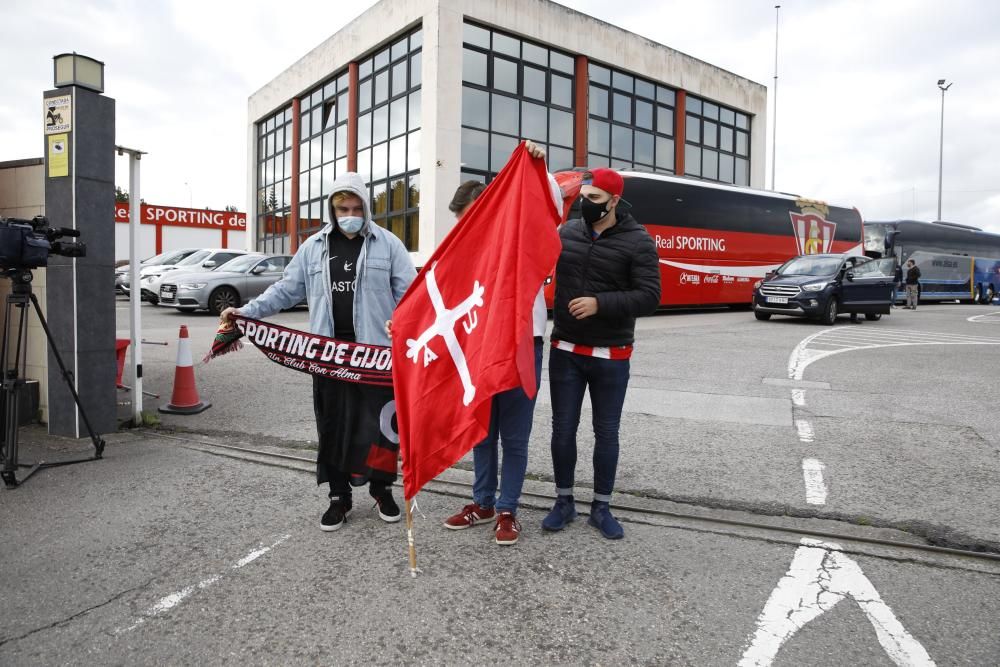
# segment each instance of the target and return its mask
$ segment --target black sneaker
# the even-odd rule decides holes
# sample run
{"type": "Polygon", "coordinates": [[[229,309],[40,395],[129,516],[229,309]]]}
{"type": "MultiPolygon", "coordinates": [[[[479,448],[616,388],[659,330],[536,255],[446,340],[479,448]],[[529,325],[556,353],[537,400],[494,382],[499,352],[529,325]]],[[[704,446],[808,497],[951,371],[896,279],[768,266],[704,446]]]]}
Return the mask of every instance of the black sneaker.
{"type": "Polygon", "coordinates": [[[336,531],[342,527],[346,520],[346,516],[352,510],[352,501],[350,496],[332,496],[329,508],[324,514],[321,520],[321,530],[328,532],[336,531]]]}
{"type": "Polygon", "coordinates": [[[370,495],[375,499],[379,516],[384,522],[393,523],[400,521],[401,517],[401,511],[394,499],[392,493],[390,486],[372,486],[369,490],[370,495]]]}

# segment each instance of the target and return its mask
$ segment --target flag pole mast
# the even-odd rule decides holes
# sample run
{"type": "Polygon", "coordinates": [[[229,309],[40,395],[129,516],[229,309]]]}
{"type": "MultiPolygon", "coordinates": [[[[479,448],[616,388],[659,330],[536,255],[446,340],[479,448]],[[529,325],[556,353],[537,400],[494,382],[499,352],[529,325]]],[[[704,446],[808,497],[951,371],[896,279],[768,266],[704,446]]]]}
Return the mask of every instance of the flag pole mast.
{"type": "Polygon", "coordinates": [[[406,499],[405,503],[407,527],[407,536],[409,556],[410,573],[412,578],[416,578],[418,570],[416,562],[416,554],[413,533],[412,504],[412,499],[406,499]]]}

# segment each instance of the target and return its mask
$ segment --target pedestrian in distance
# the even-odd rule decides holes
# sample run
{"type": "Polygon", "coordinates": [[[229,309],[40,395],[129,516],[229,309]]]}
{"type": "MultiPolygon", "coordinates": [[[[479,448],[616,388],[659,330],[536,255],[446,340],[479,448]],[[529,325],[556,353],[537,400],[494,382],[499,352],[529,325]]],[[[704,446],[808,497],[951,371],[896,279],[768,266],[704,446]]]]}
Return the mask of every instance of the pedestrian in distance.
{"type": "Polygon", "coordinates": [[[905,279],[906,293],[906,304],[903,309],[916,310],[918,302],[920,290],[920,285],[919,280],[921,276],[921,272],[913,259],[909,259],[906,263],[907,270],[905,279]]]}
{"type": "Polygon", "coordinates": [[[574,498],[575,469],[577,460],[577,433],[585,390],[590,392],[595,440],[593,456],[594,494],[588,523],[610,539],[623,538],[624,530],[609,510],[618,465],[620,421],[629,378],[636,317],[652,313],[660,303],[660,272],[655,244],[644,227],[631,215],[623,198],[624,179],[615,170],[600,168],[585,174],[581,191],[581,219],[570,220],[560,228],[562,250],[556,266],[552,343],[549,365],[552,418],[551,450],[557,497],[555,505],[543,521],[544,530],[559,531],[577,516],[574,498]]]}
{"type": "MultiPolygon", "coordinates": [[[[494,541],[499,545],[514,545],[518,540],[522,528],[516,516],[527,467],[529,440],[532,428],[535,397],[529,398],[520,386],[493,396],[491,407],[491,418],[488,434],[473,450],[474,471],[473,500],[444,522],[444,527],[454,530],[465,529],[494,520],[494,541]],[[503,449],[501,462],[498,449],[503,449]],[[498,471],[500,476],[498,498],[498,471]]],[[[543,289],[540,284],[533,308],[533,325],[536,392],[540,385],[543,353],[543,341],[547,320],[543,289]]],[[[460,219],[486,187],[478,181],[465,181],[456,191],[448,207],[460,219]]],[[[525,148],[534,159],[545,159],[545,150],[528,140],[525,148]]],[[[557,207],[561,206],[558,187],[550,177],[550,184],[557,207]]]]}
{"type": "Polygon", "coordinates": [[[901,266],[896,261],[896,265],[894,269],[892,298],[891,307],[896,309],[896,299],[899,292],[903,289],[904,283],[903,271],[901,266]]]}
{"type": "MultiPolygon", "coordinates": [[[[384,346],[390,345],[386,323],[416,274],[412,259],[400,239],[371,220],[367,186],[357,173],[346,173],[333,183],[333,191],[328,200],[329,221],[301,245],[286,269],[282,279],[268,288],[264,293],[241,308],[227,308],[221,315],[223,322],[230,322],[234,315],[260,319],[293,307],[304,301],[308,302],[310,318],[309,328],[312,333],[345,341],[384,346]]],[[[358,385],[313,375],[313,401],[319,439],[317,458],[317,484],[329,484],[330,505],[319,523],[323,531],[335,531],[342,527],[352,507],[352,483],[367,482],[380,518],[391,523],[400,521],[401,513],[390,489],[396,478],[396,472],[366,471],[368,479],[356,476],[364,469],[366,453],[352,436],[351,425],[362,391],[358,385]]]]}

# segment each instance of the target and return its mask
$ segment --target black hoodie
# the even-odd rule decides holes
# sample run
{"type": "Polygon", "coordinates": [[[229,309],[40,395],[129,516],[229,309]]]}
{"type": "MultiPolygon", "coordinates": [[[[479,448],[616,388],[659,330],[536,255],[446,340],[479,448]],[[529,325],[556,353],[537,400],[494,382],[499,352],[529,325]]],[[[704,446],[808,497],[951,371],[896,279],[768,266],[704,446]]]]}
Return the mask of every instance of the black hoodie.
{"type": "Polygon", "coordinates": [[[603,232],[596,240],[592,238],[592,227],[580,219],[570,220],[560,228],[562,249],[556,268],[556,289],[553,312],[554,324],[552,338],[580,345],[599,347],[630,345],[634,342],[635,317],[652,313],[660,304],[660,272],[655,244],[644,227],[635,220],[630,213],[616,210],[616,224],[603,232]],[[598,313],[579,321],[568,312],[568,303],[581,295],[597,297],[598,313]]]}

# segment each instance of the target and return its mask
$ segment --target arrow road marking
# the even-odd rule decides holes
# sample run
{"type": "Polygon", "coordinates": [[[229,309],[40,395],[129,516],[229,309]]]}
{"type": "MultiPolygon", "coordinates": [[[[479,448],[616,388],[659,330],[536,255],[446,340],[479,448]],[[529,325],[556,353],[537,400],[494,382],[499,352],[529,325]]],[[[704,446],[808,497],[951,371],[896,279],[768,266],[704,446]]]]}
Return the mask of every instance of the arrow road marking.
{"type": "Polygon", "coordinates": [[[771,665],[783,645],[808,623],[831,609],[848,596],[853,598],[873,626],[879,642],[889,657],[899,666],[931,666],[935,664],[923,646],[908,633],[856,562],[841,552],[841,545],[803,537],[788,571],[778,583],[757,620],[757,627],[739,663],[739,667],[763,667],[771,665]]]}

